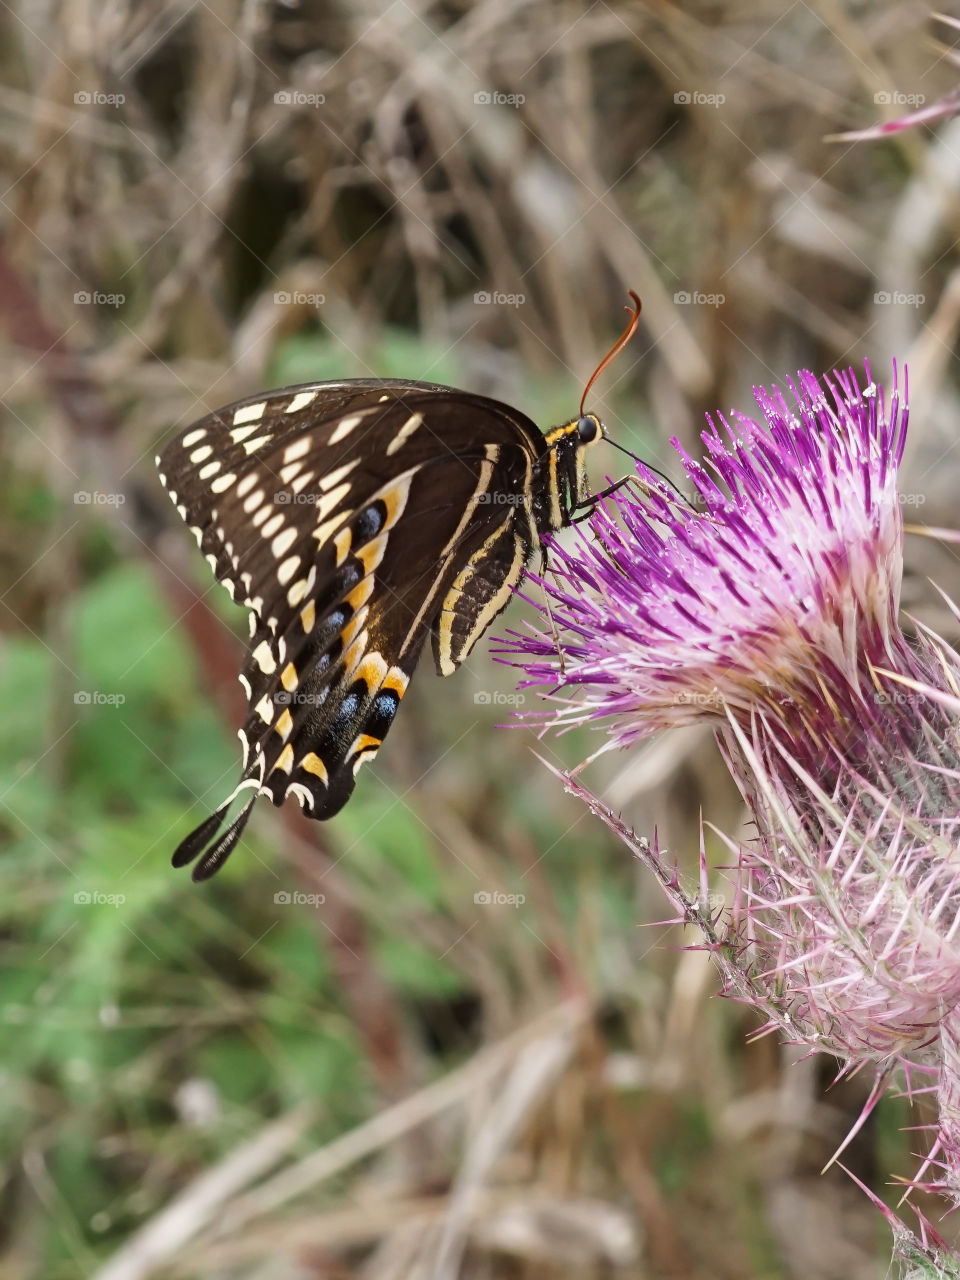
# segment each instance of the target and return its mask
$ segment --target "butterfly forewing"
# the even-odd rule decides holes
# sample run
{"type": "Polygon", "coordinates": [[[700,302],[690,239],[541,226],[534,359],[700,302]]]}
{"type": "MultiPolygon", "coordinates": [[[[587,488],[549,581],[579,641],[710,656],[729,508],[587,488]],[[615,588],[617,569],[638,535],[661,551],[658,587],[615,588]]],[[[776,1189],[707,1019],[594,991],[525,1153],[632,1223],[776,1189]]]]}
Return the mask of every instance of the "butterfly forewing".
{"type": "MultiPolygon", "coordinates": [[[[251,646],[241,678],[250,704],[243,730],[244,770],[240,788],[281,801],[292,793],[312,817],[331,817],[349,798],[359,766],[374,756],[396,713],[428,633],[432,633],[437,670],[448,675],[464,659],[518,583],[538,532],[530,508],[531,479],[544,439],[530,419],[501,403],[424,383],[363,381],[295,387],[225,408],[182,432],[157,459],[162,478],[220,581],[251,610],[251,646]]],[[[194,876],[212,875],[238,839],[250,806],[201,859],[194,876]]],[[[180,847],[178,861],[189,861],[212,835],[209,821],[180,847]]]]}

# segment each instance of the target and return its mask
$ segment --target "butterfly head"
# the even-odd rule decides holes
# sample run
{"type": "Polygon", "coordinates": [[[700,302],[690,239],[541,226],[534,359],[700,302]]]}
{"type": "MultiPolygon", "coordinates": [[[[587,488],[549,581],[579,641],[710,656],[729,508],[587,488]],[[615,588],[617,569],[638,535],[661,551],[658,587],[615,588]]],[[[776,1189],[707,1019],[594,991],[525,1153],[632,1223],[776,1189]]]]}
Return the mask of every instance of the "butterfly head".
{"type": "Polygon", "coordinates": [[[576,433],[578,444],[585,447],[594,443],[605,436],[603,424],[597,416],[592,414],[585,414],[580,417],[576,424],[576,433]]]}
{"type": "Polygon", "coordinates": [[[589,494],[586,463],[587,451],[606,437],[605,429],[597,414],[582,413],[577,417],[549,431],[545,438],[546,451],[543,456],[542,473],[545,484],[545,492],[539,516],[546,528],[558,529],[569,523],[571,515],[589,494]]]}
{"type": "Polygon", "coordinates": [[[571,521],[575,510],[584,506],[590,497],[586,468],[586,451],[608,436],[601,420],[596,414],[586,412],[584,407],[591,389],[599,376],[629,341],[638,327],[641,308],[640,298],[632,291],[627,291],[633,305],[627,308],[631,313],[628,325],[587,381],[581,397],[578,416],[548,434],[550,502],[549,524],[553,529],[571,521]]]}
{"type": "Polygon", "coordinates": [[[606,431],[599,417],[591,412],[579,416],[548,432],[545,438],[547,446],[551,449],[560,449],[567,453],[573,451],[578,452],[585,450],[605,437],[606,431]]]}
{"type": "Polygon", "coordinates": [[[573,464],[570,470],[572,482],[572,495],[576,505],[583,503],[590,493],[586,467],[586,455],[593,446],[606,438],[606,432],[601,420],[596,414],[582,413],[576,422],[570,424],[569,446],[574,451],[573,464]]]}

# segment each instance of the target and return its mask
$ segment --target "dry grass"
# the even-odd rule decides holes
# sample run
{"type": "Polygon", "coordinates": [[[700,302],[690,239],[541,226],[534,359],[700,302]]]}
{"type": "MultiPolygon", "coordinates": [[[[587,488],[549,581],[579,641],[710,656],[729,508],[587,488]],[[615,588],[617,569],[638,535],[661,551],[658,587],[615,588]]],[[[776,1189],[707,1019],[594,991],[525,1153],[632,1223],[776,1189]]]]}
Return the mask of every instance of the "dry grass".
{"type": "MultiPolygon", "coordinates": [[[[694,448],[703,410],[749,403],[750,384],[868,358],[882,378],[893,356],[911,362],[914,416],[905,487],[928,524],[956,523],[959,123],[857,148],[825,143],[825,135],[875,119],[877,92],[939,96],[954,86],[919,3],[664,3],[640,0],[394,0],[13,2],[0,8],[2,391],[1,467],[18,493],[38,484],[55,499],[39,547],[18,502],[0,520],[4,631],[69,654],[70,595],[99,571],[88,514],[71,500],[77,489],[126,495],[102,535],[120,560],[145,563],[202,665],[196,700],[233,688],[233,646],[201,598],[208,588],[151,474],[156,444],[201,412],[285,378],[376,373],[447,377],[520,404],[545,425],[574,409],[580,385],[616,330],[627,286],[644,297],[642,334],[605,379],[598,404],[619,436],[671,472],[670,435],[694,448]]],[[[482,655],[448,689],[424,673],[379,775],[404,801],[435,879],[424,901],[377,851],[400,837],[263,817],[264,847],[307,890],[323,885],[332,909],[315,941],[332,952],[345,1039],[357,1029],[366,1068],[348,1107],[318,1094],[289,1107],[274,1082],[205,1147],[193,1145],[182,1113],[87,1132],[65,1175],[49,1173],[63,1112],[49,1080],[22,1081],[30,1121],[10,1147],[0,1237],[3,1276],[196,1277],[597,1280],[609,1277],[865,1277],[880,1274],[889,1246],[874,1210],[838,1170],[817,1174],[861,1105],[866,1085],[824,1093],[830,1071],[768,1043],[746,1047],[750,1021],[715,999],[710,961],[661,928],[662,901],[531,755],[528,740],[474,714],[473,689],[507,687],[482,655]],[[413,937],[457,976],[457,993],[414,999],[369,938],[413,937]],[[110,1157],[111,1141],[142,1204],[95,1223],[76,1208],[85,1170],[110,1157]],[[526,912],[477,912],[473,890],[524,884],[526,912]]],[[[735,833],[741,812],[709,739],[694,734],[596,765],[589,779],[632,823],[692,860],[699,812],[735,833]]],[[[126,1017],[157,1029],[140,1060],[156,1097],[204,1071],[196,1047],[220,1034],[153,1007],[148,956],[126,1017]]],[[[884,1194],[891,1175],[910,1176],[916,1113],[890,1106],[850,1154],[857,1174],[884,1194]]],[[[238,912],[206,1008],[249,1020],[241,941],[270,919],[235,890],[219,908],[215,881],[202,909],[238,912]]],[[[905,603],[949,631],[925,575],[958,594],[955,552],[912,542],[905,603]]],[[[67,780],[75,765],[68,714],[51,716],[43,770],[67,780]]],[[[585,741],[541,744],[569,765],[585,741]]]]}

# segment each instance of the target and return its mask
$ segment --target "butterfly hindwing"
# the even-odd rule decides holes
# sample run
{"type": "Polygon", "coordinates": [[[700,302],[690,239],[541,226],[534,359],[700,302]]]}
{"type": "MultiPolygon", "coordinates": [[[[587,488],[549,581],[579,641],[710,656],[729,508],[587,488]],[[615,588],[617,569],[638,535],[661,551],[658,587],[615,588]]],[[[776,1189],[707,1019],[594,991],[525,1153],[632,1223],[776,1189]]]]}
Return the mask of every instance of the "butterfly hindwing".
{"type": "MultiPolygon", "coordinates": [[[[237,791],[252,791],[247,808],[197,863],[195,878],[212,874],[237,842],[256,794],[267,794],[277,805],[291,793],[312,817],[329,818],[347,802],[359,767],[374,756],[392,722],[428,634],[433,634],[434,658],[441,675],[454,671],[501,608],[519,580],[537,534],[529,506],[531,476],[542,436],[527,418],[499,402],[421,383],[367,381],[292,388],[218,411],[180,434],[157,460],[166,485],[218,577],[251,612],[251,645],[241,678],[250,706],[243,729],[244,771],[237,791]]],[[[209,820],[178,849],[178,862],[191,860],[224,819],[228,799],[212,832],[209,820]]]]}
{"type": "MultiPolygon", "coordinates": [[[[502,608],[526,558],[526,543],[510,532],[516,508],[501,508],[493,537],[483,538],[484,525],[469,521],[467,533],[460,528],[473,495],[465,482],[459,501],[441,501],[457,495],[437,468],[424,466],[410,482],[410,506],[405,508],[396,540],[388,537],[393,527],[380,508],[372,517],[367,507],[346,524],[351,537],[333,539],[345,553],[329,577],[319,576],[300,606],[297,618],[282,636],[273,637],[268,628],[256,635],[244,674],[252,708],[242,738],[254,753],[246,763],[256,773],[262,749],[264,788],[278,804],[290,790],[314,817],[329,817],[347,801],[358,767],[375,754],[393,719],[428,634],[446,635],[445,618],[454,616],[453,600],[475,601],[490,594],[502,608]],[[513,576],[481,572],[509,540],[513,576]],[[440,556],[432,544],[438,534],[442,539],[440,556]]],[[[456,644],[436,651],[450,654],[437,664],[444,675],[465,655],[469,634],[450,629],[456,644]]],[[[476,477],[461,474],[476,490],[476,477]]]]}

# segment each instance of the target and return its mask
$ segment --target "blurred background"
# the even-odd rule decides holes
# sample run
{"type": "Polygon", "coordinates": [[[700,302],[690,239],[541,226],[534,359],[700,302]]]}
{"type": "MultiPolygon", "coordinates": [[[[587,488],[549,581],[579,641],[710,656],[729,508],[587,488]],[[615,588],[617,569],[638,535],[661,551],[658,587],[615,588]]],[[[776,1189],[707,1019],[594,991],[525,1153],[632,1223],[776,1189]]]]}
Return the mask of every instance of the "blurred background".
{"type": "MultiPolygon", "coordinates": [[[[170,852],[233,783],[243,696],[235,681],[247,622],[211,578],[157,482],[156,448],[196,416],[258,389],[325,377],[387,375],[444,381],[511,401],[546,428],[575,413],[582,385],[621,327],[627,287],[643,295],[642,329],[591,397],[618,439],[676,477],[670,437],[694,451],[705,409],[751,408],[751,384],[868,360],[883,381],[894,358],[910,361],[913,417],[904,487],[908,520],[957,523],[960,124],[850,146],[826,136],[903,114],[954,89],[959,74],[938,42],[952,37],[919,3],[617,0],[11,0],[0,7],[0,875],[0,1277],[11,1278],[267,1277],[271,1280],[605,1280],[622,1277],[873,1277],[886,1273],[891,1238],[878,1212],[838,1168],[819,1173],[861,1110],[869,1080],[827,1089],[837,1066],[752,1037],[754,1019],[717,995],[710,960],[670,925],[659,889],[548,770],[581,763],[601,742],[591,731],[546,738],[501,726],[518,705],[512,676],[480,647],[456,680],[438,681],[426,660],[386,746],[340,817],[323,826],[262,804],[223,874],[199,888],[169,866],[170,852]]],[[[699,815],[734,837],[749,834],[709,733],[695,731],[597,761],[581,777],[643,835],[657,834],[695,883],[699,815]]],[[[882,1103],[843,1159],[888,1204],[919,1166],[924,1104],[882,1103]]],[[[905,605],[952,637],[957,628],[927,578],[960,595],[956,552],[909,538],[905,605]]],[[[730,855],[708,831],[717,893],[730,855]]],[[[597,482],[621,465],[599,448],[597,482]]],[[[496,628],[521,623],[520,601],[496,628]]]]}

